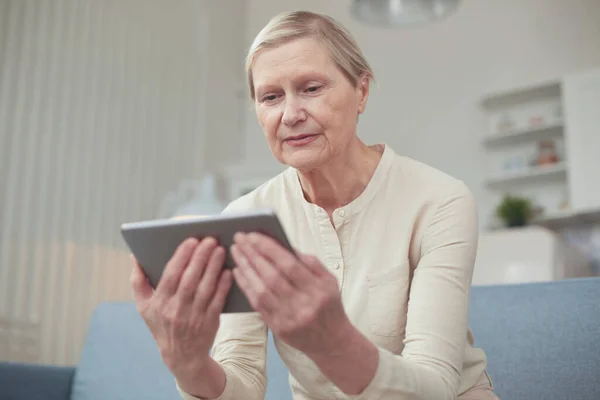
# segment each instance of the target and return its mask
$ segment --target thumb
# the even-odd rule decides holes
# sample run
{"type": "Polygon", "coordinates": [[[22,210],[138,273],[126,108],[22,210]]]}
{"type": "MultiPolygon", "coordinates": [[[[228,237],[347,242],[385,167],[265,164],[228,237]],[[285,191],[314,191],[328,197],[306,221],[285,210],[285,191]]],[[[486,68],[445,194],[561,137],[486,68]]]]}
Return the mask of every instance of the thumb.
{"type": "Polygon", "coordinates": [[[153,294],[154,290],[148,280],[146,276],[138,262],[132,254],[131,258],[133,265],[130,276],[130,280],[132,287],[135,301],[138,305],[142,305],[146,302],[149,301],[153,294]]]}

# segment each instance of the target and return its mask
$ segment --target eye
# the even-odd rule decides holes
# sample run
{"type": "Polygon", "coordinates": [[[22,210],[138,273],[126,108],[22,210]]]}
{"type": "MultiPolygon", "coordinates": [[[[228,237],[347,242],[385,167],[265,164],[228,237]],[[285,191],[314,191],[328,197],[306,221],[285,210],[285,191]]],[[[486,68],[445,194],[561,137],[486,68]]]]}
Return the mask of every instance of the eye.
{"type": "Polygon", "coordinates": [[[309,93],[314,93],[318,91],[321,87],[322,86],[311,86],[306,89],[306,91],[309,93]]]}
{"type": "Polygon", "coordinates": [[[264,95],[261,99],[262,102],[271,102],[276,100],[277,99],[277,95],[273,94],[266,94],[268,95],[264,95]]]}

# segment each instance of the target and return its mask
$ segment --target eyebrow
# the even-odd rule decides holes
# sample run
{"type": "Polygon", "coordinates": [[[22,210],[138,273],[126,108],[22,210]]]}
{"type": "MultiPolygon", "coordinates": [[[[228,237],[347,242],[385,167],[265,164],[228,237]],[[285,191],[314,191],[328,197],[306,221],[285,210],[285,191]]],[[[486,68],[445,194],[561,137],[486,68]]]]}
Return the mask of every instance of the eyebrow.
{"type": "MultiPolygon", "coordinates": [[[[300,74],[293,79],[296,84],[299,82],[305,82],[313,80],[326,81],[330,80],[326,75],[320,72],[315,70],[310,70],[312,71],[307,71],[300,74]]],[[[273,89],[279,86],[278,84],[274,83],[266,83],[257,85],[256,84],[255,90],[256,94],[260,95],[273,89]]],[[[280,79],[276,77],[275,81],[279,81],[280,79]]]]}

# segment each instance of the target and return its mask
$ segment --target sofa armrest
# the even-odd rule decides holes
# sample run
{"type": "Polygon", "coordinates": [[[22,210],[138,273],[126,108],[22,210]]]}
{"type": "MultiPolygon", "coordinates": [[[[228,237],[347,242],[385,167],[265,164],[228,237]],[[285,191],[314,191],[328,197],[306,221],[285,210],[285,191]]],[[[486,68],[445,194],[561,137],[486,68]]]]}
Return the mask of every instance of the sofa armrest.
{"type": "Polygon", "coordinates": [[[15,400],[69,400],[75,368],[71,367],[63,367],[31,364],[27,364],[0,362],[0,399],[15,400]]]}

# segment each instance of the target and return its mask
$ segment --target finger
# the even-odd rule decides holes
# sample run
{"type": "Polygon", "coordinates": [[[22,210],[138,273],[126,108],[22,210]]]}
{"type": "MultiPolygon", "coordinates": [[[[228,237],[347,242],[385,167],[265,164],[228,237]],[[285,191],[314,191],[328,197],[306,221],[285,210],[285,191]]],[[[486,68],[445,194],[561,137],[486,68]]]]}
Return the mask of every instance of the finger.
{"type": "Polygon", "coordinates": [[[213,319],[219,317],[223,310],[227,296],[231,288],[233,282],[233,278],[231,270],[224,269],[220,275],[219,281],[218,281],[214,295],[211,300],[207,308],[206,313],[207,317],[213,319]]]}
{"type": "Polygon", "coordinates": [[[176,291],[182,274],[190,260],[195,249],[198,245],[198,240],[194,238],[189,238],[182,242],[177,248],[175,252],[167,264],[158,283],[156,291],[164,296],[171,297],[176,291]]]}
{"type": "MultiPolygon", "coordinates": [[[[258,306],[254,303],[249,282],[244,272],[240,267],[236,267],[232,271],[233,276],[238,286],[248,299],[253,309],[260,314],[262,318],[270,327],[275,326],[272,324],[281,324],[285,321],[293,321],[297,316],[296,307],[293,306],[298,304],[291,303],[292,307],[289,307],[290,303],[282,302],[278,305],[276,309],[272,309],[258,306]]],[[[306,301],[300,301],[300,305],[306,303],[306,301]]],[[[307,297],[300,294],[303,300],[307,297]]]]}
{"type": "Polygon", "coordinates": [[[277,305],[277,300],[273,294],[266,286],[249,264],[248,260],[244,256],[237,247],[236,244],[231,247],[232,256],[236,262],[237,266],[234,270],[236,281],[248,299],[251,305],[256,311],[269,313],[273,311],[277,305]],[[239,275],[240,280],[237,279],[239,275]]]}
{"type": "MultiPolygon", "coordinates": [[[[246,235],[247,240],[255,248],[257,252],[261,254],[266,258],[272,261],[287,278],[295,285],[299,287],[303,287],[310,284],[314,281],[314,277],[310,270],[304,267],[297,257],[278,243],[277,241],[265,235],[258,233],[251,233],[246,235]]],[[[235,236],[240,240],[244,241],[244,235],[235,236]]]]}
{"type": "Polygon", "coordinates": [[[253,299],[252,289],[248,280],[244,273],[241,271],[240,267],[236,267],[231,270],[233,277],[239,288],[248,300],[253,310],[260,313],[264,317],[267,313],[263,310],[257,308],[253,299]]]}
{"type": "Polygon", "coordinates": [[[290,296],[295,289],[292,282],[288,279],[286,275],[282,273],[278,267],[268,260],[255,250],[252,244],[248,243],[246,239],[241,239],[240,243],[235,246],[242,254],[248,262],[250,266],[260,278],[267,288],[279,298],[283,297],[290,296]]]}
{"type": "Polygon", "coordinates": [[[213,251],[217,247],[217,242],[214,238],[208,237],[200,241],[200,244],[195,249],[189,262],[182,275],[182,277],[177,289],[177,293],[184,302],[190,301],[191,302],[194,297],[204,271],[213,251]]]}
{"type": "Polygon", "coordinates": [[[196,286],[195,290],[194,309],[205,311],[206,310],[211,300],[214,296],[219,277],[225,260],[225,252],[224,248],[219,246],[214,248],[207,263],[204,274],[196,286]]]}
{"type": "Polygon", "coordinates": [[[142,305],[146,302],[149,301],[154,291],[151,285],[141,267],[133,255],[131,257],[133,265],[130,276],[130,280],[132,287],[134,297],[135,301],[138,305],[142,305]]]}
{"type": "Polygon", "coordinates": [[[301,262],[313,273],[318,276],[322,276],[328,271],[323,265],[317,257],[299,252],[296,253],[301,262]]]}

